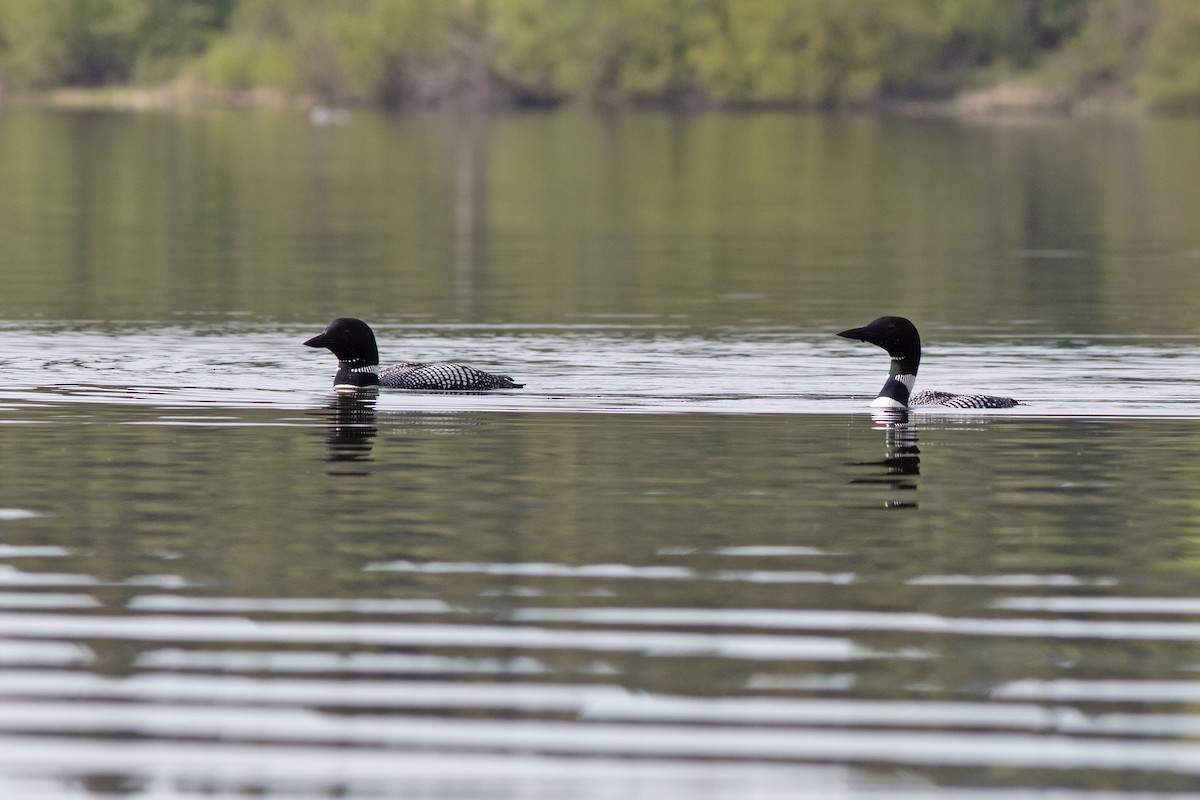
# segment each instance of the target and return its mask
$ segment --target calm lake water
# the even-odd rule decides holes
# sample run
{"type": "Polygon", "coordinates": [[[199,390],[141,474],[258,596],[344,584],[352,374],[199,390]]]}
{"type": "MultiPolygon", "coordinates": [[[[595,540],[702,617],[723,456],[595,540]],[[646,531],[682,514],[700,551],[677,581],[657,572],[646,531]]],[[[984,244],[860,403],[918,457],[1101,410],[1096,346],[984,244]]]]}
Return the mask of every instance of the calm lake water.
{"type": "Polygon", "coordinates": [[[1057,121],[989,125],[768,114],[699,116],[550,114],[483,118],[353,115],[345,125],[318,126],[289,113],[119,114],[0,110],[0,662],[0,796],[19,798],[794,798],[798,797],[1081,798],[1200,795],[1200,121],[1057,121]],[[516,376],[527,388],[490,394],[334,393],[332,357],[299,344],[341,314],[372,321],[385,359],[457,359],[516,376]],[[910,315],[924,331],[920,387],[1013,394],[1026,405],[999,413],[916,411],[906,419],[872,418],[867,405],[887,373],[883,351],[833,335],[887,313],[910,315]]]}

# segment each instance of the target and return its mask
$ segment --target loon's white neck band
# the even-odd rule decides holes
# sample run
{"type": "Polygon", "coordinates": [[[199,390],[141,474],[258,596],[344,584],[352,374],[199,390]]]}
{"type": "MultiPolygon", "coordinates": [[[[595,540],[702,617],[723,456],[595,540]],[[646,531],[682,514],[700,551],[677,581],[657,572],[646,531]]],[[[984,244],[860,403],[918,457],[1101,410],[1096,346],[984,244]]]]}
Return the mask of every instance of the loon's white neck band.
{"type": "Polygon", "coordinates": [[[881,390],[870,406],[874,408],[895,409],[906,409],[916,378],[916,374],[891,374],[888,378],[881,390]]]}
{"type": "Polygon", "coordinates": [[[870,404],[872,408],[884,409],[903,410],[909,407],[888,396],[880,395],[870,404]]]}

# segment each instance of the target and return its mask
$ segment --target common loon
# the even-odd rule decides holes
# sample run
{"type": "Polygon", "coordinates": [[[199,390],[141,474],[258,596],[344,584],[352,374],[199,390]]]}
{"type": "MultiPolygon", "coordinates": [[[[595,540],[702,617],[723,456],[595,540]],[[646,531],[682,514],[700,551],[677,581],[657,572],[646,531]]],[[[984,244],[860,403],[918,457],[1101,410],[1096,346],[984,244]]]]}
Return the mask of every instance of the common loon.
{"type": "Polygon", "coordinates": [[[840,332],[839,336],[868,342],[886,349],[892,359],[888,379],[871,405],[876,408],[899,409],[920,405],[937,405],[955,408],[1009,408],[1021,404],[1012,398],[984,395],[969,395],[935,391],[912,392],[921,358],[920,337],[914,324],[904,317],[883,316],[865,326],[840,332]]]}
{"type": "Polygon", "coordinates": [[[372,329],[362,320],[355,318],[337,318],[330,322],[324,332],[305,341],[306,346],[328,348],[338,359],[338,370],[334,378],[334,388],[352,388],[378,386],[393,388],[458,391],[524,387],[507,376],[493,374],[468,366],[451,363],[402,363],[380,366],[376,340],[372,329]]]}

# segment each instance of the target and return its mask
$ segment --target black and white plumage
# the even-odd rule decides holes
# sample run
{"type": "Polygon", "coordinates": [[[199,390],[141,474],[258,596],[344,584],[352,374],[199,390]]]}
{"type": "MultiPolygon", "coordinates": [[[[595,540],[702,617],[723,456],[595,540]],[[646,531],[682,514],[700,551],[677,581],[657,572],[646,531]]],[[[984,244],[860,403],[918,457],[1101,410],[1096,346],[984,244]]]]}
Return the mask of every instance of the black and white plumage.
{"type": "Polygon", "coordinates": [[[920,336],[914,324],[904,317],[886,316],[877,319],[865,326],[840,332],[838,336],[869,342],[885,349],[892,358],[888,379],[871,405],[876,408],[904,409],[911,406],[932,405],[953,408],[1010,408],[1020,404],[1017,400],[1005,397],[971,394],[958,394],[939,391],[912,392],[921,358],[920,336]]]}
{"type": "Polygon", "coordinates": [[[514,383],[510,377],[497,375],[469,366],[452,363],[412,363],[389,364],[380,368],[379,385],[392,388],[456,390],[484,390],[502,388],[518,388],[524,385],[514,383]]]}
{"type": "Polygon", "coordinates": [[[306,346],[328,348],[338,359],[338,370],[334,378],[334,388],[356,388],[378,386],[393,388],[450,391],[472,391],[524,387],[508,376],[494,374],[468,366],[451,363],[402,363],[380,366],[376,340],[372,329],[362,320],[354,318],[338,318],[330,322],[324,332],[303,342],[306,346]]]}
{"type": "Polygon", "coordinates": [[[972,394],[957,394],[939,391],[921,391],[911,394],[909,401],[909,406],[932,405],[937,405],[945,407],[966,409],[971,408],[1009,408],[1022,404],[1018,401],[1009,397],[972,394]]]}

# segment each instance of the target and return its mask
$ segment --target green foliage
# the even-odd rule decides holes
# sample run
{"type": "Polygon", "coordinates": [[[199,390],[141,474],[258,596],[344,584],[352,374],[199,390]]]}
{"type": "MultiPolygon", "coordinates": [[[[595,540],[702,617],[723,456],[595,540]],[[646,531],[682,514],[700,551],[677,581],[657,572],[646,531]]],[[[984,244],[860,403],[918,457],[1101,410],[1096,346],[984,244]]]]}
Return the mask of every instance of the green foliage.
{"type": "Polygon", "coordinates": [[[215,30],[223,27],[235,0],[45,0],[35,3],[24,0],[0,0],[0,67],[5,85],[40,88],[64,85],[97,86],[128,81],[135,78],[162,77],[174,70],[181,59],[201,52],[215,30]]]}
{"type": "Polygon", "coordinates": [[[227,90],[242,91],[260,87],[268,87],[289,90],[297,89],[298,83],[295,62],[288,48],[277,40],[266,40],[256,41],[240,37],[218,39],[207,53],[199,73],[214,87],[227,90]]]}
{"type": "Polygon", "coordinates": [[[218,89],[240,91],[264,87],[286,91],[300,91],[298,45],[306,31],[318,25],[319,5],[311,0],[240,0],[230,18],[228,27],[221,36],[215,39],[193,70],[194,77],[218,89]]]}
{"type": "Polygon", "coordinates": [[[1086,95],[1097,90],[1115,89],[1128,93],[1144,61],[1147,40],[1155,21],[1157,10],[1157,0],[1093,0],[1075,34],[1064,42],[1057,55],[1051,59],[1047,71],[1068,89],[1079,95],[1086,95]]]}
{"type": "Polygon", "coordinates": [[[414,99],[426,99],[419,78],[434,72],[452,58],[454,24],[464,21],[461,6],[441,0],[375,0],[358,13],[342,14],[336,21],[336,40],[343,58],[351,90],[385,107],[397,108],[414,99]]]}
{"type": "Polygon", "coordinates": [[[627,99],[674,103],[702,97],[721,103],[834,106],[874,102],[890,95],[945,96],[962,87],[974,71],[1003,59],[1025,66],[1038,54],[1037,42],[1061,40],[1078,26],[1085,0],[1036,3],[1001,0],[891,0],[885,3],[856,0],[621,0],[600,4],[583,0],[516,0],[494,6],[489,32],[498,40],[497,72],[547,95],[627,99]]]}
{"type": "Polygon", "coordinates": [[[391,108],[498,99],[519,105],[584,100],[608,105],[647,104],[673,107],[759,105],[831,108],[879,104],[894,99],[935,99],[1016,76],[1079,95],[1117,90],[1141,93],[1154,108],[1200,110],[1200,4],[1190,0],[593,0],[39,0],[0,0],[0,86],[30,88],[167,80],[183,74],[216,89],[268,88],[307,94],[326,102],[371,104],[391,108]]]}
{"type": "Polygon", "coordinates": [[[1200,5],[1190,0],[1160,0],[1159,17],[1154,29],[1147,55],[1147,64],[1139,82],[1149,104],[1154,108],[1171,111],[1200,112],[1200,5]]]}
{"type": "Polygon", "coordinates": [[[518,87],[525,99],[550,102],[590,92],[601,82],[597,53],[605,35],[597,26],[606,4],[577,0],[510,0],[489,10],[488,31],[496,43],[492,64],[497,73],[509,86],[518,87]]]}
{"type": "Polygon", "coordinates": [[[308,93],[327,102],[367,102],[390,108],[439,98],[438,70],[453,69],[460,54],[456,46],[461,38],[468,35],[475,16],[470,3],[453,4],[435,0],[241,0],[224,35],[212,44],[195,69],[196,76],[220,89],[263,87],[308,93]]]}

